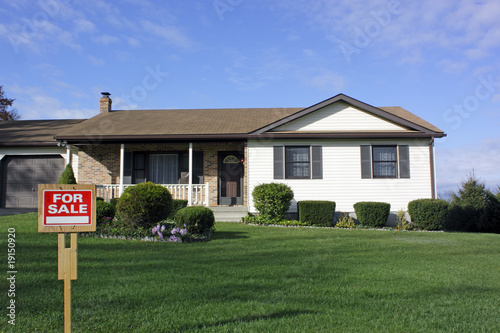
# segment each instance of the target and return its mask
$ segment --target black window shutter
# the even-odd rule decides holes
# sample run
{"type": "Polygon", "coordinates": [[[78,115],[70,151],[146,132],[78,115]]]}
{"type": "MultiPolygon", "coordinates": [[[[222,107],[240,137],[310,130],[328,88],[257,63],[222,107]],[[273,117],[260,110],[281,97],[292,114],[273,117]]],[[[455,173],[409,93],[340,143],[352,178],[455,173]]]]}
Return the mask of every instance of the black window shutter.
{"type": "Polygon", "coordinates": [[[322,146],[313,146],[311,147],[312,155],[312,179],[321,179],[323,178],[322,169],[322,146]]]}
{"type": "Polygon", "coordinates": [[[283,155],[284,147],[282,146],[274,146],[274,159],[273,157],[274,165],[274,179],[284,179],[284,162],[283,158],[284,154],[283,155]]]}
{"type": "Polygon", "coordinates": [[[400,178],[410,178],[410,173],[409,152],[409,146],[407,145],[400,145],[399,147],[398,145],[399,153],[399,170],[400,178]]]}
{"type": "Polygon", "coordinates": [[[372,174],[371,165],[372,164],[371,157],[371,146],[369,145],[362,145],[360,146],[361,150],[361,178],[364,179],[370,179],[372,178],[372,174]]]}

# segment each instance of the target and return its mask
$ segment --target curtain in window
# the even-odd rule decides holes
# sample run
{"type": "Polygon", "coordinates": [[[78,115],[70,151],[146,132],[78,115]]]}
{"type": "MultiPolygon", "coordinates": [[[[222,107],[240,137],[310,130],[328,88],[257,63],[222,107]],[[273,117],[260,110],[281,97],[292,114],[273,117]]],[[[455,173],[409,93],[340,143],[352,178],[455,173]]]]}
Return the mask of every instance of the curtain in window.
{"type": "Polygon", "coordinates": [[[287,177],[301,177],[299,178],[309,177],[310,173],[309,152],[309,147],[286,147],[286,173],[287,177]]]}
{"type": "Polygon", "coordinates": [[[374,176],[391,177],[396,177],[396,147],[373,147],[373,160],[374,176]]]}
{"type": "Polygon", "coordinates": [[[178,154],[150,154],[149,179],[153,182],[157,184],[176,184],[178,181],[178,154]]]}

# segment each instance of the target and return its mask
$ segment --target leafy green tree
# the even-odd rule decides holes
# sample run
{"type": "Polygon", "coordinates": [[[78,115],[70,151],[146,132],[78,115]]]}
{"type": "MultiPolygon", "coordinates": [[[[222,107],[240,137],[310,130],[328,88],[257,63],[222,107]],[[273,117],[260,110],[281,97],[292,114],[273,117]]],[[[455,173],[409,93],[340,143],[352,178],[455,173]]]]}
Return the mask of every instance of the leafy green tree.
{"type": "Polygon", "coordinates": [[[0,120],[11,121],[20,119],[21,117],[15,108],[12,108],[13,103],[15,99],[10,99],[5,97],[4,94],[3,86],[0,85],[0,120]]]}
{"type": "Polygon", "coordinates": [[[71,164],[67,164],[65,169],[61,175],[57,183],[58,184],[77,184],[71,164]]]}

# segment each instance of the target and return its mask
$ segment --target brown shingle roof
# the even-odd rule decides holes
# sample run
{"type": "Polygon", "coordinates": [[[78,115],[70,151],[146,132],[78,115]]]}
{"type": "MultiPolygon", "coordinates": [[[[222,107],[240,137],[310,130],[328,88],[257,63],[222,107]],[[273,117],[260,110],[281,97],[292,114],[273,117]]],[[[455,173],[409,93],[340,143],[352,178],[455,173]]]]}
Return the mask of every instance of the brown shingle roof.
{"type": "Polygon", "coordinates": [[[403,108],[398,106],[393,106],[395,107],[378,107],[378,108],[390,113],[399,117],[410,121],[421,126],[433,131],[443,133],[443,131],[435,126],[431,124],[419,117],[407,110],[403,108]]]}
{"type": "Polygon", "coordinates": [[[79,124],[64,132],[58,134],[57,138],[108,136],[149,136],[172,135],[210,135],[233,134],[246,134],[300,110],[303,108],[251,108],[249,109],[195,109],[112,111],[108,113],[100,114],[79,124]]]}
{"type": "Polygon", "coordinates": [[[84,120],[71,119],[69,120],[29,120],[7,121],[0,121],[0,146],[52,146],[58,144],[54,139],[55,135],[83,121],[84,120]]]}

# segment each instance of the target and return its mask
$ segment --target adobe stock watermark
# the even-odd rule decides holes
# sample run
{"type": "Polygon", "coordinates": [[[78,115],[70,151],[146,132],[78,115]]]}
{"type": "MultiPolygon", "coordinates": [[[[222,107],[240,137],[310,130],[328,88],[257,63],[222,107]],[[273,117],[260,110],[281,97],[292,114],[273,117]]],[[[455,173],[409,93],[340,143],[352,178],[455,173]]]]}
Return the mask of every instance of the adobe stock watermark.
{"type": "Polygon", "coordinates": [[[461,103],[456,103],[450,108],[446,109],[443,115],[443,119],[448,123],[453,123],[452,129],[457,130],[465,119],[469,118],[471,114],[478,110],[482,101],[490,99],[494,93],[498,91],[500,86],[500,81],[494,81],[493,74],[489,74],[486,78],[481,75],[477,78],[479,82],[474,89],[474,93],[464,98],[461,103]]]}
{"type": "Polygon", "coordinates": [[[244,1],[242,0],[214,0],[213,2],[213,6],[220,20],[222,21],[224,20],[224,16],[226,12],[231,12],[244,1]]]}
{"type": "Polygon", "coordinates": [[[15,228],[8,228],[7,239],[7,283],[8,287],[7,291],[8,301],[7,310],[8,324],[12,325],[16,325],[16,277],[17,273],[16,262],[16,232],[15,228]]]}
{"type": "Polygon", "coordinates": [[[41,29],[45,27],[49,23],[49,18],[53,18],[60,13],[61,6],[61,2],[56,0],[38,0],[37,3],[39,5],[40,9],[32,15],[31,19],[24,18],[19,31],[10,33],[9,36],[9,40],[13,48],[15,53],[19,52],[19,47],[24,44],[28,44],[31,40],[39,34],[41,29]]]}
{"type": "MultiPolygon", "coordinates": [[[[366,22],[363,27],[356,26],[354,29],[354,36],[351,43],[343,42],[340,43],[339,47],[348,63],[351,63],[353,54],[360,54],[362,49],[366,48],[371,42],[381,34],[383,30],[391,24],[393,18],[401,14],[402,10],[401,6],[403,1],[397,0],[388,0],[385,8],[377,11],[373,10],[369,12],[371,19],[366,22]]],[[[408,1],[412,0],[405,0],[408,1]]]]}

